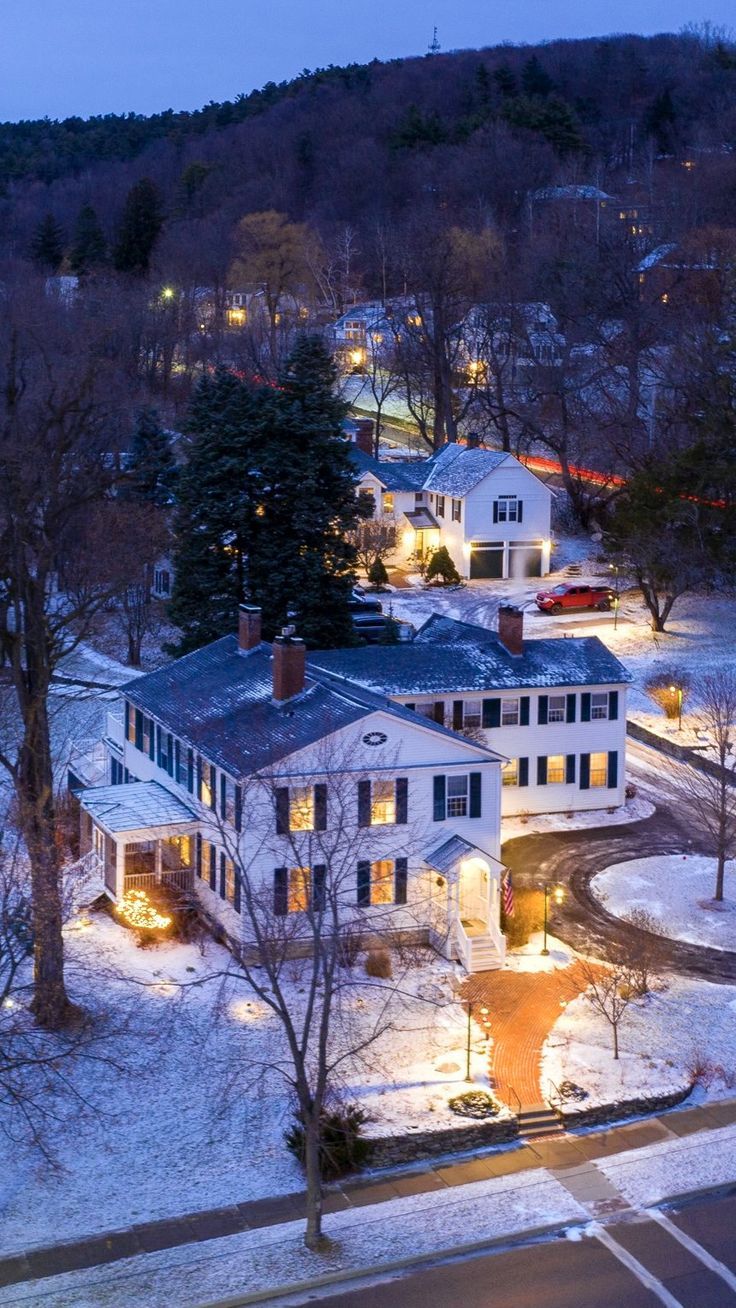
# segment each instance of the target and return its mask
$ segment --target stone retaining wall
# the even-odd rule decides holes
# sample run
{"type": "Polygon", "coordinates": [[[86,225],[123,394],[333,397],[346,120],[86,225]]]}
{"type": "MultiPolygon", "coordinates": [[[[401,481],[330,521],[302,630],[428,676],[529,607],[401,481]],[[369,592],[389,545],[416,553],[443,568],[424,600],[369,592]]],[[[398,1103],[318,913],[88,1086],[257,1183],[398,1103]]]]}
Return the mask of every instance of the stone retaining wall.
{"type": "Polygon", "coordinates": [[[478,1121],[468,1125],[423,1132],[410,1132],[397,1136],[376,1137],[371,1140],[373,1150],[370,1161],[370,1167],[384,1167],[398,1165],[438,1156],[510,1143],[518,1139],[518,1124],[516,1116],[499,1120],[478,1121]]]}
{"type": "Polygon", "coordinates": [[[604,1104],[587,1108],[581,1107],[560,1108],[555,1105],[555,1109],[566,1129],[579,1127],[603,1125],[616,1122],[625,1118],[656,1114],[672,1108],[683,1102],[692,1092],[694,1084],[690,1084],[670,1094],[627,1100],[612,1104],[604,1104]]]}
{"type": "MultiPolygon", "coordinates": [[[[719,764],[704,756],[697,750],[668,739],[629,719],[627,723],[627,734],[636,740],[690,765],[694,768],[716,778],[720,778],[722,770],[719,764]]],[[[724,769],[728,784],[736,785],[736,775],[729,769],[724,769]]]]}

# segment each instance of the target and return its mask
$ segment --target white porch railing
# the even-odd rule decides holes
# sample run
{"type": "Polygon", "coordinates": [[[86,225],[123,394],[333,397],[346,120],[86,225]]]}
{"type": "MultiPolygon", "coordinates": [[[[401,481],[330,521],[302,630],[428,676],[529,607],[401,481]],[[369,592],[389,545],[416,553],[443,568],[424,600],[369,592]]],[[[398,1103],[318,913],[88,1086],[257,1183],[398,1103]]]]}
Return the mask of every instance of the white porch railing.
{"type": "Polygon", "coordinates": [[[105,738],[121,752],[124,746],[124,722],[122,718],[115,713],[108,711],[106,715],[105,738]]]}
{"type": "MultiPolygon", "coordinates": [[[[194,869],[181,869],[173,871],[162,871],[160,883],[171,886],[183,891],[192,891],[194,884],[194,869]]],[[[125,873],[124,878],[124,891],[135,889],[151,890],[157,885],[156,873],[151,872],[145,873],[125,873]]]]}
{"type": "Polygon", "coordinates": [[[90,850],[76,861],[64,867],[62,873],[62,897],[65,916],[70,915],[89,904],[105,893],[104,868],[103,861],[95,850],[90,850]]]}

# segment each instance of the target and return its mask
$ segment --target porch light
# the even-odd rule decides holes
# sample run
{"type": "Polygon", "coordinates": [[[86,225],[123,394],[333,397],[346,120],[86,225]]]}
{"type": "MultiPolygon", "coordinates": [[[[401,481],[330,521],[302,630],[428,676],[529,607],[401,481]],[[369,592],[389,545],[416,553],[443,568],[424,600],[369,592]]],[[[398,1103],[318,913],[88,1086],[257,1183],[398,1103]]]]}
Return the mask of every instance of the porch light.
{"type": "Polygon", "coordinates": [[[171,301],[175,296],[175,292],[173,288],[169,286],[167,286],[162,289],[161,295],[163,300],[167,301],[171,301]]]}
{"type": "Polygon", "coordinates": [[[349,356],[351,364],[356,367],[362,365],[365,359],[365,351],[361,348],[357,348],[352,350],[351,349],[349,356]]]}

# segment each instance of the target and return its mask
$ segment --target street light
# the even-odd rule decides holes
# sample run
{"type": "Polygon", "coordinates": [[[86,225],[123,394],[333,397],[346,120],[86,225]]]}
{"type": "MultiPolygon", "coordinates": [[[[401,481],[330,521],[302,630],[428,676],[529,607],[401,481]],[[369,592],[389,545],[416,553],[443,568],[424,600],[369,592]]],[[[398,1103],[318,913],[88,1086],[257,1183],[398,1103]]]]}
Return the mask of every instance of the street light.
{"type": "Polygon", "coordinates": [[[619,580],[619,564],[610,563],[608,568],[614,572],[614,585],[615,591],[613,600],[614,616],[614,632],[617,628],[618,613],[620,605],[619,580]]]}
{"type": "Polygon", "coordinates": [[[544,924],[543,928],[544,932],[543,947],[541,951],[541,956],[548,956],[550,951],[547,946],[548,922],[548,900],[552,895],[556,904],[561,904],[564,899],[564,891],[562,887],[548,882],[543,886],[544,898],[544,924]]]}
{"type": "Polygon", "coordinates": [[[677,696],[678,718],[678,731],[682,731],[682,717],[683,695],[683,688],[671,685],[669,689],[672,694],[677,696]]]}

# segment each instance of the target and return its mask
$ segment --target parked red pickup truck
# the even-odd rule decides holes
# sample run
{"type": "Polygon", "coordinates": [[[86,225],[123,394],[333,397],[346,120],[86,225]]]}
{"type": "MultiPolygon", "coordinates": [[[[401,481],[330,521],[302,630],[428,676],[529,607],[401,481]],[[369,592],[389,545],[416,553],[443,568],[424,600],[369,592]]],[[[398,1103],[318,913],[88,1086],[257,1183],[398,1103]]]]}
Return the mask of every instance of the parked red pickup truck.
{"type": "Polygon", "coordinates": [[[536,604],[541,611],[555,614],[567,609],[587,609],[592,608],[602,611],[608,611],[613,607],[614,593],[608,586],[594,586],[587,584],[574,582],[559,584],[550,590],[537,592],[536,604]]]}

